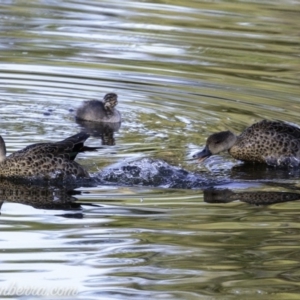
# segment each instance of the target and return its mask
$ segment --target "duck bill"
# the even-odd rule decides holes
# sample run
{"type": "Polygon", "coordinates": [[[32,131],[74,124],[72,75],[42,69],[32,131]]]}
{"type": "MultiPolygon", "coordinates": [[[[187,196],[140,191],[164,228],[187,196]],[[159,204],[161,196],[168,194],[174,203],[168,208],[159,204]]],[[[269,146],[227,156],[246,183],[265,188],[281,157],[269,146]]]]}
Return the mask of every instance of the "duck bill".
{"type": "Polygon", "coordinates": [[[209,147],[205,147],[202,151],[199,152],[194,154],[193,157],[194,158],[196,159],[201,163],[205,160],[212,155],[212,154],[208,148],[209,147]]]}

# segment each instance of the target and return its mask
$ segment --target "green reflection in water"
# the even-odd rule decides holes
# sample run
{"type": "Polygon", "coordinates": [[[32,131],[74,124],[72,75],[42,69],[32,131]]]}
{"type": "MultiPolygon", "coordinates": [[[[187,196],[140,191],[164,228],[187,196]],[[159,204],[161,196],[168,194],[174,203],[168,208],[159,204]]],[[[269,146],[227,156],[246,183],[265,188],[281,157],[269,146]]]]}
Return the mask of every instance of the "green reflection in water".
{"type": "MultiPolygon", "coordinates": [[[[116,146],[105,146],[99,153],[87,155],[80,162],[94,172],[112,163],[146,156],[162,158],[175,165],[180,165],[203,174],[214,172],[237,181],[246,181],[245,187],[259,180],[261,185],[255,191],[297,192],[299,175],[295,172],[285,173],[280,171],[231,168],[233,163],[229,157],[212,161],[206,168],[184,161],[188,155],[202,146],[210,133],[227,129],[239,133],[247,126],[263,118],[285,120],[299,124],[299,21],[299,6],[297,2],[241,1],[204,2],[200,1],[114,1],[66,1],[5,1],[0,9],[2,17],[1,46],[0,98],[1,128],[10,152],[37,141],[58,140],[80,130],[69,110],[77,107],[83,100],[102,97],[106,92],[118,92],[124,120],[120,129],[114,135],[116,146]]],[[[266,299],[298,299],[299,236],[298,201],[256,207],[238,200],[228,203],[205,203],[202,191],[171,190],[136,187],[101,186],[96,188],[85,188],[78,199],[95,203],[99,208],[83,206],[82,219],[60,217],[61,212],[31,208],[23,204],[3,203],[1,214],[2,281],[7,282],[23,282],[25,277],[32,282],[59,282],[67,285],[76,283],[83,299],[109,298],[114,299],[150,298],[187,299],[252,299],[260,296],[266,299]]],[[[98,146],[101,140],[96,137],[90,143],[98,146]]]]}

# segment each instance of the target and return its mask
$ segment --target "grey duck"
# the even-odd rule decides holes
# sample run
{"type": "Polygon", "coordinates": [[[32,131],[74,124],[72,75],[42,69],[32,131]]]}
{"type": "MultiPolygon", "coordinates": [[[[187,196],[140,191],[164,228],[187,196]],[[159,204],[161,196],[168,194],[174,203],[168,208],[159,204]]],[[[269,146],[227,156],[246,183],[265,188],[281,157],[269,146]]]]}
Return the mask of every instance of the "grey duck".
{"type": "Polygon", "coordinates": [[[0,177],[11,178],[22,178],[26,179],[30,178],[55,179],[55,178],[64,179],[68,177],[77,178],[89,178],[89,174],[81,165],[74,161],[74,160],[79,152],[93,151],[99,148],[95,147],[90,147],[84,146],[84,143],[89,136],[87,133],[82,132],[58,142],[39,143],[30,145],[21,150],[15,152],[8,156],[6,156],[6,147],[3,139],[0,135],[0,177]]]}
{"type": "Polygon", "coordinates": [[[273,166],[298,167],[300,164],[300,128],[294,125],[280,121],[275,121],[263,120],[248,127],[238,136],[230,131],[225,131],[212,134],[207,139],[205,148],[201,151],[192,156],[202,161],[212,155],[217,154],[223,151],[228,151],[230,155],[236,159],[248,162],[258,162],[273,166]]]}
{"type": "Polygon", "coordinates": [[[104,96],[103,101],[99,100],[92,100],[86,101],[77,109],[76,114],[76,118],[83,120],[97,122],[115,122],[113,123],[121,122],[121,113],[115,108],[118,102],[117,98],[118,98],[117,94],[113,93],[109,93],[104,96]]]}

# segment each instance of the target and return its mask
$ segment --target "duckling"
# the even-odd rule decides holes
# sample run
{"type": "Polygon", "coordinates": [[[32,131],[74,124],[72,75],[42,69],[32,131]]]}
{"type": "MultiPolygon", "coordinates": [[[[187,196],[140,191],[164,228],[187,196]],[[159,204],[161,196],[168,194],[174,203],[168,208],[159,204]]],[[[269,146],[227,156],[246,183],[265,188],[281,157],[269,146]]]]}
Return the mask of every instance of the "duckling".
{"type": "Polygon", "coordinates": [[[3,139],[0,135],[0,177],[11,178],[18,178],[27,179],[31,178],[52,179],[58,178],[63,179],[70,177],[73,178],[90,178],[89,174],[81,165],[74,161],[74,160],[79,152],[90,151],[95,151],[98,147],[90,147],[84,146],[84,143],[89,136],[87,133],[82,132],[58,142],[40,143],[30,145],[23,149],[15,152],[8,156],[6,156],[6,147],[3,139]]]}
{"type": "Polygon", "coordinates": [[[76,114],[76,118],[88,121],[99,122],[121,122],[121,113],[115,108],[118,102],[117,98],[117,94],[113,93],[109,93],[104,96],[103,101],[97,100],[92,100],[86,101],[77,109],[76,114]]]}
{"type": "Polygon", "coordinates": [[[212,134],[207,139],[205,148],[201,151],[193,155],[193,158],[197,158],[200,162],[211,156],[217,154],[223,151],[228,151],[233,158],[247,162],[253,162],[264,163],[271,166],[277,166],[296,167],[300,165],[300,127],[280,121],[263,120],[254,124],[247,128],[238,136],[230,131],[225,131],[212,134]]]}

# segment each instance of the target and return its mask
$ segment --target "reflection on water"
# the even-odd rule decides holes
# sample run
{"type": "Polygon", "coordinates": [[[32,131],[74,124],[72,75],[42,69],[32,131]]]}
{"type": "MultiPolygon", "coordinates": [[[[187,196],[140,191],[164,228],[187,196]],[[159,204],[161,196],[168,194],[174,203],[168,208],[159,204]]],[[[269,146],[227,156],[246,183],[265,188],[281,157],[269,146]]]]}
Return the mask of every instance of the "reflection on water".
{"type": "Polygon", "coordinates": [[[25,205],[29,205],[35,208],[40,209],[46,209],[69,210],[77,210],[81,208],[80,203],[76,203],[77,198],[73,196],[80,194],[80,192],[73,191],[71,186],[66,187],[58,186],[44,186],[33,184],[17,182],[11,180],[1,179],[0,186],[0,202],[3,204],[5,201],[17,203],[21,203],[25,205]]]}
{"type": "Polygon", "coordinates": [[[24,186],[10,187],[3,182],[3,201],[0,218],[1,240],[1,284],[8,285],[12,283],[42,286],[76,287],[79,299],[200,299],[255,299],[260,296],[266,299],[294,299],[298,297],[299,235],[299,201],[281,201],[297,198],[299,175],[297,170],[281,170],[253,165],[242,165],[228,156],[213,158],[203,166],[185,159],[203,146],[210,132],[229,130],[237,133],[260,119],[278,119],[299,124],[299,3],[295,1],[163,1],[79,1],[6,1],[1,2],[0,63],[0,111],[1,133],[6,141],[9,153],[33,143],[58,140],[84,130],[92,134],[89,145],[108,145],[97,152],[85,153],[77,161],[94,174],[95,184],[77,184],[75,193],[52,187],[24,186]],[[118,107],[123,116],[122,126],[94,128],[92,124],[76,124],[73,112],[83,101],[95,98],[109,90],[123,97],[118,107]],[[269,206],[249,205],[245,199],[271,201],[280,199],[269,206]],[[206,203],[209,190],[213,192],[212,203],[206,203]],[[215,203],[216,199],[229,199],[230,203],[215,203]],[[152,184],[145,185],[145,178],[152,184]],[[73,217],[78,211],[80,218],[73,217]]]}
{"type": "Polygon", "coordinates": [[[300,169],[296,168],[276,168],[268,166],[264,164],[256,164],[248,163],[250,164],[244,163],[246,164],[240,164],[235,166],[231,169],[230,176],[233,180],[237,179],[246,180],[253,180],[266,181],[264,180],[270,181],[275,180],[280,181],[284,179],[286,180],[290,179],[291,180],[296,180],[300,178],[300,169]]]}
{"type": "Polygon", "coordinates": [[[240,192],[236,193],[228,189],[219,189],[221,190],[213,189],[204,190],[204,201],[211,203],[226,203],[238,200],[251,204],[260,205],[268,205],[278,203],[291,201],[300,200],[300,193],[276,192],[268,191],[244,192],[240,192]]]}
{"type": "Polygon", "coordinates": [[[92,122],[78,119],[76,119],[76,123],[79,124],[83,131],[89,134],[93,137],[98,138],[102,139],[101,140],[102,145],[107,145],[111,146],[115,145],[115,141],[114,134],[116,132],[120,129],[121,125],[121,122],[117,123],[92,122]]]}

